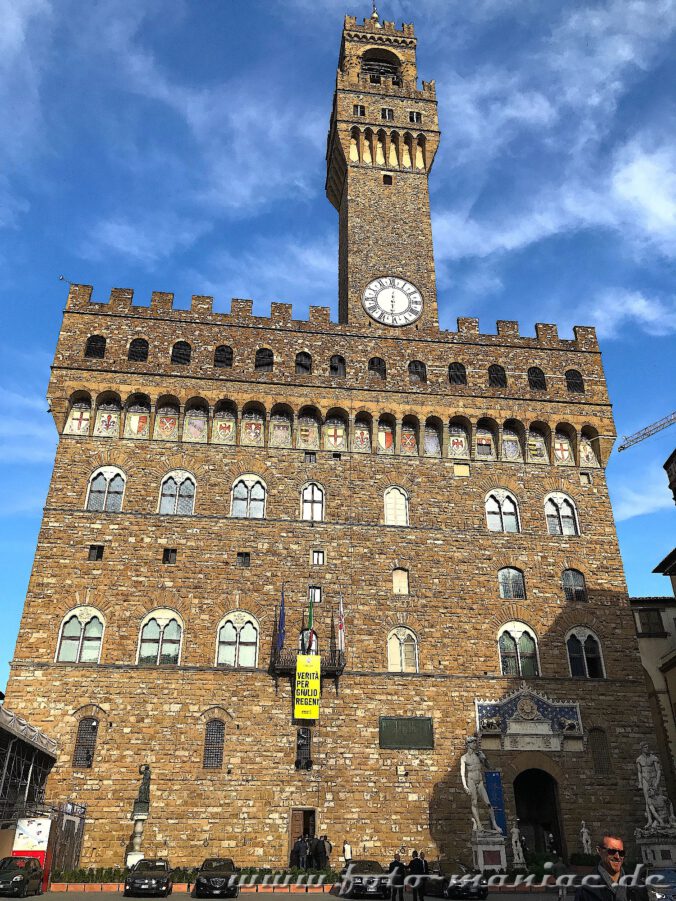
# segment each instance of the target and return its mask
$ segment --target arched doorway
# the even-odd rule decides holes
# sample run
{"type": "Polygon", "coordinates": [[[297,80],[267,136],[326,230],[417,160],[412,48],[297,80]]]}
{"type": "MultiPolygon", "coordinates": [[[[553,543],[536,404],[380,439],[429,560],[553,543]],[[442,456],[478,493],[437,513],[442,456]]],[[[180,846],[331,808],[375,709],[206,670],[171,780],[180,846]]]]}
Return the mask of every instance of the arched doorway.
{"type": "Polygon", "coordinates": [[[560,825],[558,787],[556,780],[548,773],[541,769],[532,768],[521,772],[514,780],[513,786],[516,812],[521,832],[525,839],[528,851],[532,853],[543,853],[555,849],[560,856],[564,854],[560,825]],[[553,840],[548,837],[553,835],[553,840]]]}

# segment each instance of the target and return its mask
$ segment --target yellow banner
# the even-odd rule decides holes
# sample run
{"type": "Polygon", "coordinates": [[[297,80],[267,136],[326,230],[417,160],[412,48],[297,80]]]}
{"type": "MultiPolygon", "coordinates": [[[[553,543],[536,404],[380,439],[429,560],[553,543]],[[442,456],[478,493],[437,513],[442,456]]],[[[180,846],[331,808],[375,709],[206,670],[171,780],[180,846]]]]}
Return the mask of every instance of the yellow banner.
{"type": "Polygon", "coordinates": [[[294,696],[294,719],[318,720],[320,705],[320,691],[321,657],[317,655],[298,655],[296,666],[295,691],[294,696]]]}

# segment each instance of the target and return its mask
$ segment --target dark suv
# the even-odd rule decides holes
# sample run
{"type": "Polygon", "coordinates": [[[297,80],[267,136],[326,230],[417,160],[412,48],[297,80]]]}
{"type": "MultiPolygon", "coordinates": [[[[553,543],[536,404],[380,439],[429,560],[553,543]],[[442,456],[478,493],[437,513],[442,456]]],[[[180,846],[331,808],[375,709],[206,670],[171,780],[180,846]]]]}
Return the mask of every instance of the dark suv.
{"type": "Polygon", "coordinates": [[[366,897],[372,897],[386,899],[390,897],[390,877],[379,862],[371,860],[356,860],[352,859],[348,868],[344,868],[341,872],[341,882],[339,890],[340,896],[345,898],[366,897]]]}
{"type": "Polygon", "coordinates": [[[42,887],[43,871],[38,860],[31,857],[16,856],[0,858],[0,895],[17,896],[22,898],[29,894],[42,894],[42,887]]]}
{"type": "Polygon", "coordinates": [[[236,897],[239,893],[239,881],[238,877],[239,871],[235,866],[233,860],[229,858],[209,858],[204,860],[197,873],[192,897],[236,897]]]}
{"type": "Polygon", "coordinates": [[[167,861],[162,859],[142,859],[135,864],[125,878],[124,891],[124,896],[139,895],[156,895],[167,896],[172,893],[173,887],[172,872],[167,861]]]}

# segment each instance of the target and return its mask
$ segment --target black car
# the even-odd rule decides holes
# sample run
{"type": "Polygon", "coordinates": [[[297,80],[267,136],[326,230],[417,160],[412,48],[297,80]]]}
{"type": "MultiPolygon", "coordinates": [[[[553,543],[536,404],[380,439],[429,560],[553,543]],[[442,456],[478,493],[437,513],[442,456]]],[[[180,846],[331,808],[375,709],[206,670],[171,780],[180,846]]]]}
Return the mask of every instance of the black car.
{"type": "Polygon", "coordinates": [[[124,896],[141,895],[155,895],[168,896],[173,892],[173,881],[172,872],[167,861],[162,859],[142,859],[135,864],[125,878],[124,891],[124,896]]]}
{"type": "Polygon", "coordinates": [[[231,858],[208,858],[203,861],[196,875],[195,884],[192,893],[193,897],[236,897],[239,893],[239,872],[231,858]]]}
{"type": "Polygon", "coordinates": [[[16,856],[0,858],[0,895],[24,897],[29,894],[42,894],[43,870],[38,860],[31,857],[16,856]]]}
{"type": "Polygon", "coordinates": [[[460,861],[450,861],[437,867],[433,867],[426,882],[425,894],[448,899],[478,899],[482,901],[488,897],[488,881],[479,871],[467,869],[460,861]]]}
{"type": "Polygon", "coordinates": [[[367,897],[382,898],[390,898],[390,877],[379,862],[371,860],[352,860],[349,867],[341,871],[341,883],[338,895],[345,898],[367,897]]]}

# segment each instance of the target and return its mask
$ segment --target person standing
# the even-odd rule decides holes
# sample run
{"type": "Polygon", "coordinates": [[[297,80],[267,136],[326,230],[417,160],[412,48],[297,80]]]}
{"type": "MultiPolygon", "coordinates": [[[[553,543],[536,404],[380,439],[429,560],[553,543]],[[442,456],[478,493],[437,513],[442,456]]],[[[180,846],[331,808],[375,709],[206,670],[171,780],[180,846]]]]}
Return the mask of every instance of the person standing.
{"type": "MultiPolygon", "coordinates": [[[[419,853],[419,857],[423,865],[424,877],[427,877],[429,874],[429,864],[426,858],[424,851],[421,850],[419,853]]],[[[424,897],[424,892],[426,891],[427,883],[427,878],[423,878],[422,887],[422,891],[423,893],[421,897],[424,897]]]]}
{"type": "Polygon", "coordinates": [[[343,856],[346,866],[349,866],[352,860],[352,851],[351,844],[346,840],[344,840],[343,845],[343,856]]]}
{"type": "Polygon", "coordinates": [[[399,853],[395,853],[393,859],[389,865],[388,872],[390,875],[391,901],[403,901],[404,895],[404,882],[406,875],[406,867],[402,861],[399,853]]]}
{"type": "Polygon", "coordinates": [[[325,854],[325,865],[326,867],[330,866],[330,857],[332,850],[332,843],[329,841],[327,833],[323,837],[324,848],[325,854]]]}
{"type": "Polygon", "coordinates": [[[308,861],[308,840],[306,835],[304,835],[300,840],[298,851],[299,867],[306,870],[308,861]]]}
{"type": "Polygon", "coordinates": [[[599,879],[597,885],[580,885],[575,891],[575,901],[628,901],[627,885],[620,884],[620,879],[623,874],[623,863],[625,856],[624,841],[610,832],[606,832],[601,835],[601,839],[596,849],[600,859],[597,868],[599,879]]]}
{"type": "Polygon", "coordinates": [[[316,869],[324,869],[326,866],[326,858],[324,840],[324,836],[315,836],[312,843],[313,859],[313,864],[316,869]]]}
{"type": "Polygon", "coordinates": [[[414,877],[410,881],[413,893],[413,901],[424,901],[424,888],[425,878],[424,880],[425,869],[424,862],[420,858],[417,851],[415,849],[412,853],[412,858],[408,866],[410,877],[414,877]]]}

